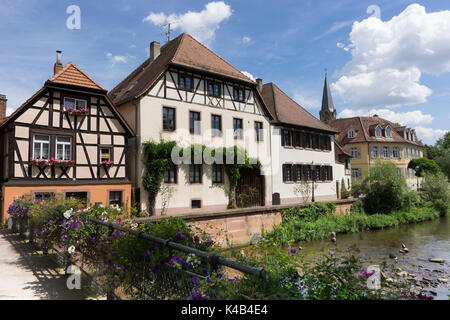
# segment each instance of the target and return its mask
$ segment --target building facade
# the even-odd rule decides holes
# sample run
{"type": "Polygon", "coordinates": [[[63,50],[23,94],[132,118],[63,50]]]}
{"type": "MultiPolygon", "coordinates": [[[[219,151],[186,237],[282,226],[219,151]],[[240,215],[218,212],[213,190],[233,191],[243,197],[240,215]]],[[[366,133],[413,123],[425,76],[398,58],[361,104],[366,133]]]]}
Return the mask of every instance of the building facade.
{"type": "MultiPolygon", "coordinates": [[[[8,117],[0,120],[1,167],[0,180],[2,185],[1,204],[1,217],[3,221],[7,218],[7,208],[14,199],[26,195],[36,200],[45,200],[57,197],[82,199],[90,203],[103,206],[113,204],[121,206],[131,202],[131,184],[126,175],[126,167],[127,163],[126,148],[129,138],[133,136],[133,132],[115,109],[107,96],[107,91],[72,62],[63,67],[59,51],[53,77],[46,81],[43,87],[8,117]]],[[[6,109],[6,103],[0,107],[6,109]]]]}
{"type": "MultiPolygon", "coordinates": [[[[265,205],[270,204],[272,192],[272,175],[270,161],[270,121],[272,116],[265,106],[254,82],[221,58],[187,34],[182,34],[161,47],[153,41],[150,48],[150,58],[113,89],[109,94],[120,112],[137,134],[130,156],[133,166],[130,175],[133,181],[133,187],[143,210],[148,208],[148,194],[142,183],[143,166],[142,159],[142,143],[149,141],[176,141],[178,146],[185,147],[196,144],[212,147],[228,147],[237,145],[247,150],[249,157],[259,159],[262,165],[260,169],[241,169],[241,176],[237,190],[237,199],[245,206],[265,205]]],[[[225,210],[229,204],[229,181],[222,164],[218,163],[208,164],[204,162],[196,164],[192,163],[174,164],[164,177],[164,186],[172,188],[173,192],[166,209],[162,193],[157,197],[154,212],[158,216],[165,208],[168,215],[196,211],[225,210]]]]}
{"type": "Polygon", "coordinates": [[[395,163],[399,172],[405,176],[408,185],[412,188],[417,188],[417,184],[420,182],[415,175],[414,169],[408,169],[408,164],[411,159],[419,158],[423,156],[423,145],[418,139],[413,129],[397,125],[385,119],[375,116],[369,117],[358,117],[343,119],[332,120],[328,122],[330,126],[334,128],[340,132],[336,139],[352,156],[351,161],[352,179],[355,183],[359,183],[370,174],[370,169],[378,159],[391,161],[395,163]]]}
{"type": "Polygon", "coordinates": [[[340,196],[340,188],[342,179],[348,184],[350,171],[345,170],[345,154],[336,149],[335,136],[338,132],[320,121],[308,112],[282,91],[278,86],[273,83],[262,85],[262,80],[258,79],[264,100],[269,109],[275,118],[271,123],[271,144],[273,183],[273,191],[280,200],[280,204],[292,204],[302,202],[302,197],[298,190],[298,182],[304,181],[310,184],[315,183],[314,201],[337,200],[340,196]],[[336,157],[337,153],[341,155],[336,157]]]}

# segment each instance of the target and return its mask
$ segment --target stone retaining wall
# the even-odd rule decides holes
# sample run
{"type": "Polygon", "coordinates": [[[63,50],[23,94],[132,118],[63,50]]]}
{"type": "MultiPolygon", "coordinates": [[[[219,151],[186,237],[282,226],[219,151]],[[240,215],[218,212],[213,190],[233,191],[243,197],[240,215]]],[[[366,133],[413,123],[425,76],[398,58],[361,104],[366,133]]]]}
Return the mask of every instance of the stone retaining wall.
{"type": "MultiPolygon", "coordinates": [[[[251,242],[252,238],[263,232],[272,230],[274,224],[280,224],[282,220],[281,211],[294,205],[283,205],[281,206],[271,206],[229,210],[218,212],[190,213],[178,216],[184,219],[192,226],[197,227],[211,235],[212,239],[222,246],[242,246],[247,245],[251,242]]],[[[329,201],[336,204],[336,215],[349,214],[351,205],[358,199],[347,199],[345,200],[329,201]]],[[[139,222],[160,220],[166,217],[159,217],[142,218],[134,219],[139,222]]],[[[302,207],[308,206],[303,204],[297,204],[302,207]]]]}

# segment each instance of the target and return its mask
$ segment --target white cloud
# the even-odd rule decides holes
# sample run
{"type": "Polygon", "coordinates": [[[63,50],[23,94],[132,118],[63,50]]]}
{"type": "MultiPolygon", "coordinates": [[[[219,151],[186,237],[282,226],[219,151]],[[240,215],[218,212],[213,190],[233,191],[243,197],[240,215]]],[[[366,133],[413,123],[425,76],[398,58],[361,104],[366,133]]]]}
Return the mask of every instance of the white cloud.
{"type": "Polygon", "coordinates": [[[222,1],[208,3],[202,11],[198,12],[189,11],[183,14],[175,14],[173,13],[167,16],[165,13],[155,13],[151,12],[143,21],[150,22],[157,26],[161,26],[165,24],[170,23],[173,30],[179,29],[191,35],[199,41],[207,45],[208,45],[214,40],[216,31],[221,23],[232,15],[232,11],[231,7],[222,1]]]}
{"type": "Polygon", "coordinates": [[[333,23],[331,27],[325,32],[315,37],[313,40],[318,40],[336,32],[347,26],[348,26],[353,22],[351,21],[343,21],[341,22],[337,22],[333,23]]]}
{"type": "Polygon", "coordinates": [[[251,37],[245,36],[242,38],[242,42],[245,44],[247,44],[252,40],[251,37]]]}
{"type": "Polygon", "coordinates": [[[420,83],[422,73],[437,75],[450,71],[450,11],[446,10],[437,12],[427,13],[423,5],[413,4],[387,22],[373,17],[354,23],[350,35],[350,45],[341,48],[349,48],[353,59],[344,67],[338,80],[333,86],[345,101],[351,102],[356,108],[367,107],[373,107],[382,105],[393,107],[423,103],[432,94],[432,90],[420,83]]]}
{"type": "Polygon", "coordinates": [[[126,63],[128,60],[129,59],[125,56],[115,56],[111,53],[108,52],[106,55],[110,60],[113,66],[117,64],[118,63],[126,63]]]}
{"type": "Polygon", "coordinates": [[[293,96],[293,100],[297,102],[300,105],[305,108],[311,108],[316,109],[320,107],[321,107],[321,101],[316,98],[317,95],[312,94],[312,93],[300,91],[296,91],[293,96]]]}
{"type": "Polygon", "coordinates": [[[241,71],[241,73],[242,73],[249,78],[254,81],[255,81],[256,78],[250,73],[246,71],[241,71]]]}
{"type": "Polygon", "coordinates": [[[445,135],[448,131],[448,130],[437,129],[422,127],[423,126],[419,126],[415,128],[418,138],[421,139],[429,141],[435,141],[445,135]]]}
{"type": "Polygon", "coordinates": [[[422,111],[418,110],[406,112],[396,112],[392,110],[388,109],[372,109],[368,110],[364,109],[357,110],[351,109],[345,109],[338,114],[338,118],[346,118],[358,116],[372,116],[376,114],[380,117],[395,123],[412,127],[419,125],[431,124],[433,120],[433,116],[429,114],[423,114],[422,111]]]}

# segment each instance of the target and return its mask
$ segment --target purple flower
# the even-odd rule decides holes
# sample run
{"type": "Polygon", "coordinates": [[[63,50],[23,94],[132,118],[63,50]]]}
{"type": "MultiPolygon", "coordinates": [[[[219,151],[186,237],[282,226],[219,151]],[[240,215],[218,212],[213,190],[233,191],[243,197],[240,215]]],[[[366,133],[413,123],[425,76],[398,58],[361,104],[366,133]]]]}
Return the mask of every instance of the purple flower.
{"type": "Polygon", "coordinates": [[[182,232],[178,232],[175,236],[175,241],[179,241],[183,238],[183,234],[182,232]]]}
{"type": "Polygon", "coordinates": [[[292,249],[289,249],[288,253],[291,254],[297,254],[298,253],[296,249],[294,248],[290,248],[292,249]]]}

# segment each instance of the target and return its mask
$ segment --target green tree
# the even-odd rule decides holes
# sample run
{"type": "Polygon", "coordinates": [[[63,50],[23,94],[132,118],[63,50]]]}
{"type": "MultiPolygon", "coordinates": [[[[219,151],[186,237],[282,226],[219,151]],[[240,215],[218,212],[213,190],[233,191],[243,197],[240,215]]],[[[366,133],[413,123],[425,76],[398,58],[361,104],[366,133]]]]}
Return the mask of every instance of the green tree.
{"type": "Polygon", "coordinates": [[[427,173],[424,174],[424,180],[422,188],[423,192],[422,195],[425,200],[432,202],[435,208],[443,215],[448,214],[450,207],[450,193],[448,181],[446,176],[441,172],[435,173],[437,174],[427,173]]]}
{"type": "Polygon", "coordinates": [[[437,140],[435,146],[429,146],[427,144],[424,148],[424,157],[429,158],[427,159],[435,160],[441,169],[446,175],[449,180],[450,178],[450,132],[447,132],[443,137],[437,140]]]}
{"type": "Polygon", "coordinates": [[[407,168],[416,170],[416,176],[422,177],[424,172],[432,173],[436,173],[440,171],[440,168],[434,160],[432,160],[425,158],[419,158],[415,159],[411,159],[409,163],[407,168]]]}
{"type": "Polygon", "coordinates": [[[387,213],[400,209],[402,206],[402,200],[407,191],[407,186],[406,181],[402,174],[398,171],[396,166],[393,162],[377,160],[375,166],[371,168],[369,176],[362,183],[361,188],[366,196],[363,200],[363,205],[365,210],[368,214],[387,213]]]}

